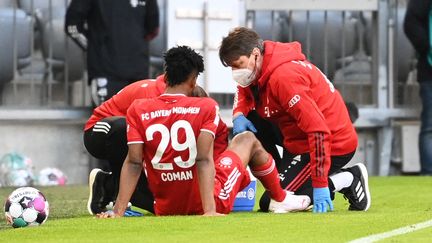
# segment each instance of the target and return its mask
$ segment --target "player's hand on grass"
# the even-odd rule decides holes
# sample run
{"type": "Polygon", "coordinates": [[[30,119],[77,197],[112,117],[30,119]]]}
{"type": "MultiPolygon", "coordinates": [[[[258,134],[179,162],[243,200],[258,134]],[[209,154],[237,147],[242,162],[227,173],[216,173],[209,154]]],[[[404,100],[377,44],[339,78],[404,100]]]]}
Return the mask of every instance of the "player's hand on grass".
{"type": "Polygon", "coordinates": [[[333,206],[332,201],[330,196],[330,192],[328,187],[324,187],[326,188],[313,188],[313,201],[314,199],[313,206],[313,212],[316,213],[326,213],[329,206],[330,211],[333,211],[333,206]]]}
{"type": "Polygon", "coordinates": [[[208,213],[205,213],[202,215],[208,217],[211,216],[209,217],[214,216],[225,216],[225,214],[223,214],[215,212],[206,212],[208,213]]]}
{"type": "Polygon", "coordinates": [[[113,212],[115,211],[109,210],[108,211],[99,213],[100,214],[96,214],[96,218],[115,218],[122,217],[122,216],[115,213],[113,212]]]}
{"type": "Polygon", "coordinates": [[[258,132],[257,131],[252,122],[249,120],[243,115],[238,115],[233,121],[233,134],[235,135],[241,133],[245,131],[250,131],[254,133],[258,132]]]}

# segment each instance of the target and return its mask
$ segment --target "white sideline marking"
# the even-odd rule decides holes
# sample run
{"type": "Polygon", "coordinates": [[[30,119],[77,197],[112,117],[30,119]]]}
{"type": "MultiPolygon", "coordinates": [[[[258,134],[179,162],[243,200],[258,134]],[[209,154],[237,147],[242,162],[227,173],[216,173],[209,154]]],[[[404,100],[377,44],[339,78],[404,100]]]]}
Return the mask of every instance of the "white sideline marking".
{"type": "Polygon", "coordinates": [[[394,230],[382,233],[372,235],[354,240],[349,242],[350,243],[366,243],[373,242],[398,235],[400,235],[416,231],[424,228],[431,227],[432,225],[432,220],[430,220],[424,222],[399,228],[394,230]]]}

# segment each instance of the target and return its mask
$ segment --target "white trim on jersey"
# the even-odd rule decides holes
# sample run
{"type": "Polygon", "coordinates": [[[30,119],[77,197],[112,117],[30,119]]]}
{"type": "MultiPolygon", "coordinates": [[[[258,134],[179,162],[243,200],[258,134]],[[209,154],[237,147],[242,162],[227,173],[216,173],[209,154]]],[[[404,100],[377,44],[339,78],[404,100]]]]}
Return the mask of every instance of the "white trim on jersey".
{"type": "Polygon", "coordinates": [[[233,189],[238,179],[241,175],[240,170],[239,172],[238,168],[234,168],[230,175],[229,174],[228,179],[225,183],[224,186],[221,190],[218,197],[223,200],[224,200],[228,199],[230,195],[229,194],[233,189]]]}
{"type": "Polygon", "coordinates": [[[177,94],[166,93],[159,95],[162,96],[182,96],[186,97],[186,95],[184,94],[177,94]]]}
{"type": "Polygon", "coordinates": [[[219,111],[219,107],[217,106],[215,106],[216,111],[216,115],[214,120],[213,123],[217,126],[218,126],[220,119],[219,111]]]}
{"type": "Polygon", "coordinates": [[[145,142],[141,141],[132,141],[127,143],[128,145],[131,144],[142,144],[145,142]]]}
{"type": "Polygon", "coordinates": [[[200,131],[207,132],[213,135],[213,137],[215,137],[215,133],[210,130],[206,129],[200,129],[200,131]]]}

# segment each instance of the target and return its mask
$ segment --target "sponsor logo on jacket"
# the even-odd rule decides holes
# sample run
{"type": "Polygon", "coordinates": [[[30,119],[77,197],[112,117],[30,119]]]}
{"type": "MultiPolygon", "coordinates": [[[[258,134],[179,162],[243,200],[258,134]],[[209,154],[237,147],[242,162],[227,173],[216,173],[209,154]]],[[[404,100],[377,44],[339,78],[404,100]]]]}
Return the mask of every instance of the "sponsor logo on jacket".
{"type": "Polygon", "coordinates": [[[297,95],[297,94],[293,96],[289,102],[289,106],[290,108],[292,107],[300,101],[300,95],[297,95]]]}

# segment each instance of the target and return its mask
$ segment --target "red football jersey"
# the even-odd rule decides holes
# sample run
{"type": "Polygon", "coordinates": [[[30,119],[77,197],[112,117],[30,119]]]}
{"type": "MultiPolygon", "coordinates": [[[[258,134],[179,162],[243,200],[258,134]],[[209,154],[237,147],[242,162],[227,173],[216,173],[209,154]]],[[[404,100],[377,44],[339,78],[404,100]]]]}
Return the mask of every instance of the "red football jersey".
{"type": "MultiPolygon", "coordinates": [[[[110,99],[105,102],[98,107],[94,109],[93,114],[85,124],[84,131],[85,131],[93,127],[95,123],[107,117],[116,116],[126,116],[127,110],[134,100],[145,98],[153,98],[161,95],[164,91],[166,86],[163,74],[156,79],[148,79],[135,82],[125,87],[110,99]]],[[[216,159],[218,155],[222,153],[227,148],[228,142],[228,138],[229,132],[226,124],[222,121],[220,121],[216,133],[216,137],[214,143],[214,158],[216,159]]]]}
{"type": "Polygon", "coordinates": [[[163,93],[165,89],[164,76],[162,75],[154,79],[149,79],[145,80],[137,81],[127,86],[121,90],[115,95],[111,98],[94,109],[93,114],[85,124],[84,131],[88,130],[95,125],[95,123],[107,117],[116,116],[126,116],[127,110],[132,103],[136,99],[147,98],[151,98],[156,97],[163,93]]]}
{"type": "Polygon", "coordinates": [[[147,173],[149,186],[155,198],[155,214],[160,215],[174,215],[199,214],[203,213],[195,163],[197,152],[196,142],[201,131],[208,132],[215,135],[220,120],[217,103],[212,98],[204,98],[188,97],[178,94],[164,94],[156,98],[136,100],[127,111],[128,132],[127,130],[128,144],[137,143],[143,143],[143,159],[147,173]]]}

